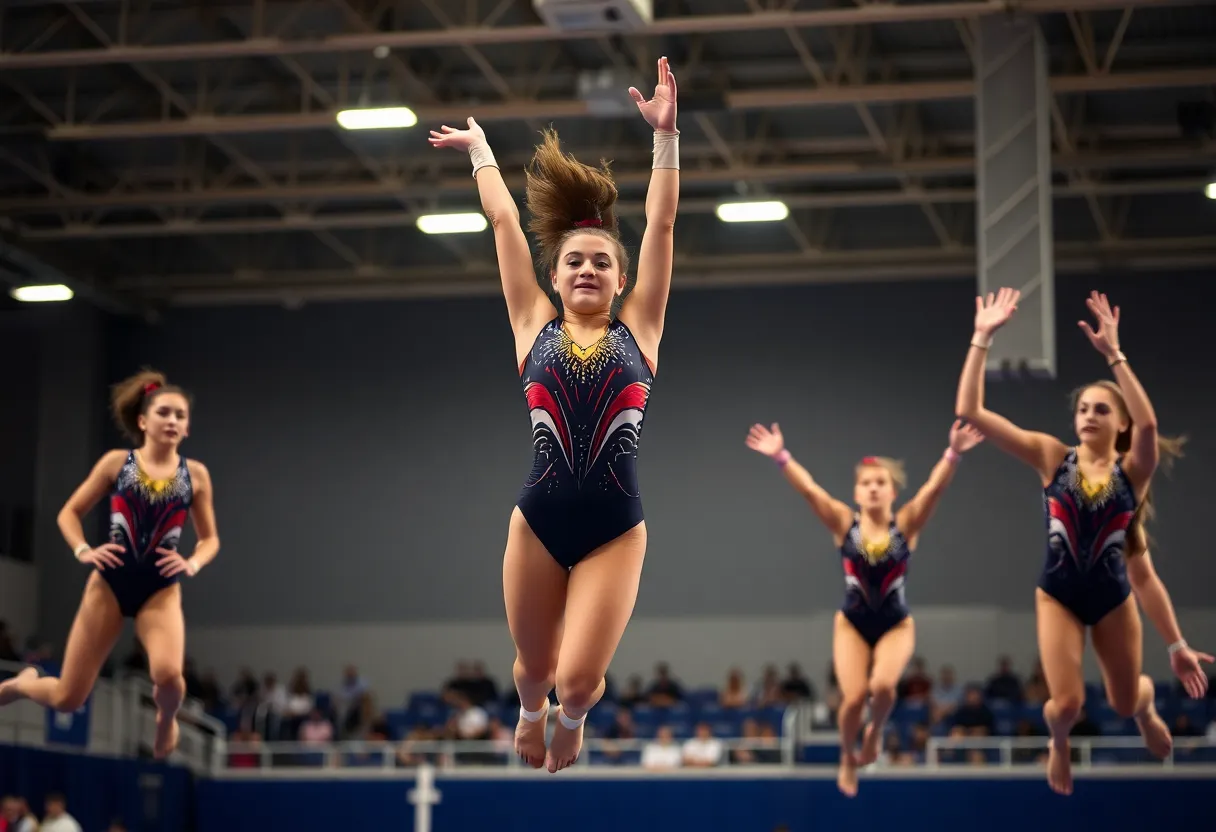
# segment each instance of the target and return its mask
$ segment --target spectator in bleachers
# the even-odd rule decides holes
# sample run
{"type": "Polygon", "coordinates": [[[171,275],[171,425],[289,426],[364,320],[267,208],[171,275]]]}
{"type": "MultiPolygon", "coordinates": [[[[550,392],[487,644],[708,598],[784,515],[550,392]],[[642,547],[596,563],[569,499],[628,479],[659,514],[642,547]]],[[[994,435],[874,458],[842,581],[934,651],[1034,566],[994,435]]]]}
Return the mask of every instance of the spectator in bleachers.
{"type": "Polygon", "coordinates": [[[680,768],[683,761],[682,749],[675,743],[673,729],[667,725],[662,725],[657,729],[655,739],[644,747],[641,757],[641,765],[648,770],[668,770],[680,768]]]}
{"type": "Polygon", "coordinates": [[[791,662],[787,669],[787,675],[781,685],[781,691],[783,700],[788,703],[799,701],[814,699],[814,690],[812,685],[796,662],[791,662]]]}
{"type": "Polygon", "coordinates": [[[488,714],[482,707],[473,704],[464,692],[452,693],[453,701],[453,712],[449,719],[446,730],[449,737],[454,739],[471,740],[484,740],[489,739],[490,722],[488,714]]]}
{"type": "Polygon", "coordinates": [[[967,685],[962,703],[956,710],[953,717],[953,727],[964,729],[965,734],[969,736],[989,736],[994,732],[995,722],[994,716],[984,700],[983,692],[978,685],[967,685]]]}
{"type": "Polygon", "coordinates": [[[360,727],[366,724],[367,711],[369,707],[367,696],[369,692],[369,685],[360,675],[355,665],[347,665],[334,696],[335,715],[341,724],[345,735],[357,733],[360,727]]]}
{"type": "Polygon", "coordinates": [[[766,764],[773,764],[781,762],[780,742],[776,730],[772,724],[767,722],[762,722],[759,726],[759,734],[758,741],[763,744],[761,748],[755,752],[756,762],[766,764]]]}
{"type": "Polygon", "coordinates": [[[963,692],[961,687],[957,682],[954,669],[951,665],[943,665],[939,671],[939,678],[931,693],[932,711],[932,717],[934,724],[950,717],[961,703],[963,692]]]}
{"type": "Polygon", "coordinates": [[[693,768],[708,768],[718,766],[723,761],[724,753],[724,747],[722,741],[714,737],[711,727],[708,723],[702,722],[697,724],[694,736],[685,741],[682,754],[683,766],[693,768]]]}
{"type": "Polygon", "coordinates": [[[720,693],[719,706],[725,709],[740,709],[746,707],[748,698],[744,683],[744,679],[741,669],[734,668],[729,671],[725,687],[720,693]]]}
{"type": "Polygon", "coordinates": [[[1034,667],[1023,689],[1023,703],[1027,705],[1042,705],[1048,700],[1048,691],[1041,661],[1037,658],[1034,667]]]}
{"type": "Polygon", "coordinates": [[[499,696],[498,688],[494,680],[487,674],[483,660],[477,660],[472,663],[468,686],[468,693],[470,701],[476,705],[483,705],[488,702],[496,701],[499,696]]]}
{"type": "Polygon", "coordinates": [[[920,765],[925,763],[928,743],[931,736],[931,732],[929,726],[923,723],[918,723],[912,727],[909,753],[914,764],[920,765]]]}
{"type": "Polygon", "coordinates": [[[668,664],[664,662],[656,665],[656,675],[647,692],[647,697],[650,704],[655,707],[668,707],[683,700],[684,696],[680,684],[671,676],[668,664]]]}
{"type": "MultiPolygon", "coordinates": [[[[637,738],[635,725],[631,711],[624,707],[619,707],[615,713],[613,722],[602,732],[602,738],[606,740],[632,740],[637,738]]],[[[620,761],[622,753],[619,747],[614,744],[606,743],[603,752],[605,757],[614,764],[620,761]]]]}
{"type": "Polygon", "coordinates": [[[765,708],[780,703],[783,699],[781,681],[776,666],[771,664],[766,666],[764,671],[753,692],[752,699],[754,707],[765,708]]]}
{"type": "Polygon", "coordinates": [[[0,619],[0,661],[16,662],[20,660],[13,637],[8,629],[8,625],[6,621],[0,619]]]}
{"type": "Polygon", "coordinates": [[[909,703],[920,704],[928,701],[932,693],[933,687],[932,679],[926,669],[925,661],[922,657],[916,656],[910,660],[908,668],[904,676],[897,685],[897,692],[899,699],[909,703]]]}
{"type": "Polygon", "coordinates": [[[82,832],[82,828],[73,816],[68,813],[64,795],[60,793],[50,793],[44,798],[45,816],[40,828],[40,832],[82,832]]]}
{"type": "Polygon", "coordinates": [[[890,730],[885,733],[882,748],[878,761],[880,766],[911,766],[914,762],[913,755],[905,749],[898,731],[890,730]]]}
{"type": "Polygon", "coordinates": [[[631,708],[638,704],[642,704],[646,702],[646,696],[643,687],[643,681],[641,676],[636,674],[630,677],[623,692],[618,699],[618,704],[626,708],[631,708]]]}
{"type": "Polygon", "coordinates": [[[231,705],[241,711],[250,706],[256,707],[259,691],[259,684],[251,669],[245,667],[240,669],[238,676],[230,691],[231,705]]]}
{"type": "Polygon", "coordinates": [[[0,828],[8,832],[38,832],[38,821],[36,817],[30,810],[28,804],[23,797],[11,795],[4,797],[0,807],[0,828]]]}
{"type": "Polygon", "coordinates": [[[1023,698],[1022,682],[1012,668],[1012,660],[1007,656],[1001,656],[998,662],[998,670],[988,681],[985,691],[986,698],[1003,700],[1013,703],[1020,703],[1023,698]]]}
{"type": "Polygon", "coordinates": [[[262,736],[252,729],[251,724],[247,722],[243,722],[229,737],[229,742],[234,745],[242,744],[251,746],[251,748],[229,753],[228,765],[233,768],[256,768],[261,766],[261,756],[256,747],[261,745],[262,736]]]}
{"type": "MultiPolygon", "coordinates": [[[[735,764],[753,764],[757,762],[756,749],[745,747],[732,748],[729,754],[730,761],[735,764]]],[[[749,717],[743,720],[740,730],[740,739],[750,742],[760,740],[759,723],[753,718],[749,717]]]]}
{"type": "Polygon", "coordinates": [[[332,724],[319,709],[314,707],[306,719],[299,725],[298,738],[299,742],[311,745],[324,745],[334,741],[334,729],[332,724]]]}
{"type": "Polygon", "coordinates": [[[453,675],[444,683],[441,694],[442,700],[450,706],[454,706],[457,695],[462,695],[467,698],[472,699],[472,677],[473,673],[471,663],[465,660],[459,660],[456,665],[453,675]]]}
{"type": "Polygon", "coordinates": [[[287,706],[285,712],[285,729],[291,736],[298,732],[300,724],[315,707],[316,701],[311,688],[308,672],[303,668],[298,668],[293,675],[289,688],[287,706]]]}

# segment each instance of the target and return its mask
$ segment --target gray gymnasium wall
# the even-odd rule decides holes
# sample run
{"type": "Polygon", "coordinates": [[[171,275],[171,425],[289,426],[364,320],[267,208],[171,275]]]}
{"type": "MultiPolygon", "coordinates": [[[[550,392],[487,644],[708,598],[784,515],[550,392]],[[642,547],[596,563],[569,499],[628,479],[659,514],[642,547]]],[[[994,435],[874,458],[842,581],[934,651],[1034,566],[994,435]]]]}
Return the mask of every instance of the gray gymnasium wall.
{"type": "MultiPolygon", "coordinates": [[[[214,475],[223,552],[187,597],[194,626],[440,621],[496,618],[502,614],[500,561],[509,511],[530,462],[529,430],[502,302],[496,298],[390,304],[177,311],[157,328],[118,321],[108,335],[109,381],[151,362],[194,390],[198,398],[188,452],[206,462],[214,475]]],[[[671,302],[659,373],[642,441],[641,474],[651,542],[637,615],[652,617],[800,614],[838,604],[840,569],[823,531],[769,463],[743,447],[751,422],[780,420],[791,449],[834,494],[850,499],[852,462],[866,453],[905,458],[915,487],[943,450],[973,311],[973,282],[950,282],[675,293],[671,302]]],[[[1159,483],[1158,562],[1179,606],[1204,606],[1216,573],[1200,524],[1206,469],[1215,456],[1210,427],[1213,401],[1206,322],[1213,293],[1209,275],[1105,277],[1097,285],[1124,307],[1123,343],[1158,406],[1164,430],[1192,434],[1188,460],[1159,483]]],[[[919,547],[908,592],[913,605],[982,604],[1028,611],[1043,546],[1040,494],[1034,475],[989,447],[969,455],[919,547]]],[[[1093,279],[1062,277],[1058,285],[1060,374],[1058,381],[989,385],[989,403],[1023,425],[1070,436],[1067,392],[1080,382],[1105,375],[1105,367],[1075,327],[1093,279]]]]}

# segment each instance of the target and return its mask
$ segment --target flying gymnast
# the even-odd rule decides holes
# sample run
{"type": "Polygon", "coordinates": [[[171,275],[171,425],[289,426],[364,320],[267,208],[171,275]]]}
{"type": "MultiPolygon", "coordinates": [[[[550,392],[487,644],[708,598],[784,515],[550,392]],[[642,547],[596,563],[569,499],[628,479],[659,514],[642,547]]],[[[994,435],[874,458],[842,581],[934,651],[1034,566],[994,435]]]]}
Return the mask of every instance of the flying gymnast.
{"type": "Polygon", "coordinates": [[[977,299],[972,340],[958,386],[956,414],[982,430],[998,448],[1036,470],[1043,488],[1047,537],[1046,556],[1035,593],[1039,649],[1050,697],[1042,711],[1050,734],[1048,784],[1060,795],[1073,792],[1069,736],[1085,701],[1082,661],[1087,627],[1092,635],[1109,703],[1120,716],[1134,718],[1151,754],[1164,759],[1173,747],[1170,731],[1155,709],[1153,680],[1142,673],[1142,625],[1133,590],[1168,643],[1171,666],[1190,696],[1202,696],[1208,684],[1200,662],[1211,662],[1213,657],[1192,650],[1180,634],[1168,596],[1149,559],[1145,525],[1152,513],[1151,480],[1158,466],[1179,457],[1184,440],[1159,436],[1153,406],[1119,346],[1120,309],[1096,291],[1085,301],[1098,327],[1081,320],[1078,324],[1093,346],[1106,360],[1116,380],[1097,380],[1074,391],[1072,407],[1079,444],[1071,448],[1053,436],[1020,428],[984,406],[983,385],[986,359],[993,335],[1016,311],[1020,292],[1005,288],[977,299]]]}
{"type": "Polygon", "coordinates": [[[604,677],[635,606],[647,540],[636,470],[637,445],[657,363],[670,286],[679,179],[676,83],[666,58],[660,58],[654,95],[649,101],[634,87],[628,91],[653,131],[653,158],[635,286],[630,282],[628,255],[620,241],[614,207],[618,193],[608,167],[589,167],[562,151],[555,131],[546,131],[527,169],[528,229],[537,236],[542,277],[539,283],[516,206],[480,126],[470,117],[467,128],[431,131],[431,145],[469,151],[482,206],[493,227],[502,284],[515,343],[515,355],[532,424],[534,462],[510,517],[503,567],[506,614],[517,654],[513,673],[522,708],[515,736],[516,753],[532,767],[558,772],[579,758],[586,715],[604,693],[604,677]],[[558,723],[546,752],[547,695],[556,686],[558,723]]]}
{"type": "Polygon", "coordinates": [[[786,449],[779,425],[752,425],[745,443],[748,447],[772,459],[830,532],[841,555],[846,589],[843,606],[835,615],[833,657],[835,671],[842,698],[838,716],[841,739],[838,789],[851,798],[858,792],[858,767],[873,763],[879,755],[885,725],[896,700],[896,686],[915,648],[915,627],[904,596],[908,566],[920,534],[953,477],[962,454],[984,441],[981,432],[956,420],[949,431],[948,447],[917,494],[895,513],[894,506],[898,491],[907,485],[902,463],[888,457],[866,456],[856,465],[854,495],[857,511],[830,495],[786,449]],[[868,696],[871,718],[864,734],[860,755],[855,748],[868,696]]]}
{"type": "Polygon", "coordinates": [[[220,543],[216,530],[210,474],[203,464],[180,455],[179,446],[189,433],[191,401],[183,389],[167,384],[163,374],[145,370],[113,386],[111,401],[114,418],[136,447],[108,451],[60,510],[57,524],[78,562],[92,568],[69,636],[60,677],[41,677],[37,668],[27,668],[0,686],[0,707],[23,698],[69,714],[83,706],[128,617],[134,619],[135,632],[147,653],[157,711],[153,756],[162,760],[176,748],[179,731],[176,717],[185,694],[183,671],[185,638],[180,576],[194,576],[216,556],[220,543]],[[110,540],[95,546],[88,542],[81,520],[109,493],[110,540]],[[188,560],[177,551],[186,517],[192,518],[198,540],[188,560]]]}

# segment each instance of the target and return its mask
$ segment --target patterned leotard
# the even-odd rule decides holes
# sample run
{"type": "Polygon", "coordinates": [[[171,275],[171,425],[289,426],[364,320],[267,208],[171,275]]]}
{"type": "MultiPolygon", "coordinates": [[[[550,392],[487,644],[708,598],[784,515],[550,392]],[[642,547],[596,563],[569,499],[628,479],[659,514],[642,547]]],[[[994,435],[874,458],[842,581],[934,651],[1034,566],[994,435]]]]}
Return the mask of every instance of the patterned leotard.
{"type": "Polygon", "coordinates": [[[893,627],[909,615],[905,593],[905,584],[911,553],[907,541],[892,520],[888,532],[889,536],[885,546],[868,546],[861,533],[860,520],[855,519],[840,547],[846,590],[842,610],[849,621],[872,647],[893,627]]]}
{"type": "Polygon", "coordinates": [[[1126,534],[1137,507],[1136,497],[1122,467],[1122,457],[1117,459],[1107,483],[1095,488],[1085,481],[1078,466],[1077,452],[1074,447],[1068,453],[1044,491],[1043,499],[1047,540],[1046,556],[1038,586],[1066,607],[1086,626],[1092,626],[1127,599],[1131,589],[1126,571],[1125,552],[1126,534]]]}
{"type": "Polygon", "coordinates": [[[569,569],[598,547],[641,523],[644,518],[636,467],[639,438],[653,380],[653,372],[627,325],[615,319],[599,341],[585,348],[573,342],[557,318],[544,325],[519,370],[532,426],[534,453],[532,470],[520,493],[517,505],[533,531],[558,563],[569,569]]]}
{"type": "Polygon", "coordinates": [[[110,541],[124,547],[122,567],[104,569],[100,573],[113,590],[124,617],[134,617],[152,595],[179,580],[178,576],[168,578],[162,577],[155,563],[164,556],[155,551],[160,548],[176,551],[192,504],[193,488],[186,458],[182,457],[174,474],[170,479],[160,481],[149,478],[139,465],[135,452],[131,451],[119,473],[110,497],[110,541]]]}

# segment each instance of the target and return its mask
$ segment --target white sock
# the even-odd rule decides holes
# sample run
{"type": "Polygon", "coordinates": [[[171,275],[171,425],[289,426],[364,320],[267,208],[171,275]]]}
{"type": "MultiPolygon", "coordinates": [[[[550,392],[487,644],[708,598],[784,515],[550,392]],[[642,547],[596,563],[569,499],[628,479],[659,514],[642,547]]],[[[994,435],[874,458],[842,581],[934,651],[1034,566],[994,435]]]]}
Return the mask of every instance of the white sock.
{"type": "Polygon", "coordinates": [[[563,726],[569,730],[574,730],[583,725],[587,715],[586,713],[577,720],[571,719],[565,715],[564,711],[559,708],[558,715],[559,720],[563,726]]]}
{"type": "Polygon", "coordinates": [[[523,719],[531,723],[536,722],[548,713],[549,709],[547,700],[542,707],[536,711],[529,711],[521,705],[520,710],[520,714],[523,719]]]}

